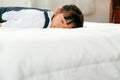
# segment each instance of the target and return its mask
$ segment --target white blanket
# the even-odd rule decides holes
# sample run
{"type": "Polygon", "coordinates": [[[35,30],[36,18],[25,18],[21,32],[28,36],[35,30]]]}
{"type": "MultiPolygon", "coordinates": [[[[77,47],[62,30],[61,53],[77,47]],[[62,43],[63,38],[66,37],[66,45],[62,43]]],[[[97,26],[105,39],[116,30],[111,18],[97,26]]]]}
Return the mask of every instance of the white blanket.
{"type": "Polygon", "coordinates": [[[107,28],[102,27],[100,28],[89,28],[67,29],[17,29],[1,28],[0,31],[0,80],[119,80],[120,78],[120,27],[112,27],[106,26],[107,28]]]}

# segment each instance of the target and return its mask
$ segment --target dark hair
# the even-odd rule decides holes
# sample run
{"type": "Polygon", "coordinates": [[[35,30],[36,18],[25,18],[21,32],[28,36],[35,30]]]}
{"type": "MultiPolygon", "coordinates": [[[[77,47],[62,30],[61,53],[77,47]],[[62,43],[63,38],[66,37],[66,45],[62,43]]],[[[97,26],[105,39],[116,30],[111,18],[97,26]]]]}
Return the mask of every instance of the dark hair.
{"type": "Polygon", "coordinates": [[[73,28],[83,27],[84,16],[83,15],[81,11],[76,5],[72,4],[68,5],[64,5],[61,10],[62,13],[64,13],[64,16],[65,20],[71,20],[72,22],[73,24],[74,22],[74,27],[73,28]]]}

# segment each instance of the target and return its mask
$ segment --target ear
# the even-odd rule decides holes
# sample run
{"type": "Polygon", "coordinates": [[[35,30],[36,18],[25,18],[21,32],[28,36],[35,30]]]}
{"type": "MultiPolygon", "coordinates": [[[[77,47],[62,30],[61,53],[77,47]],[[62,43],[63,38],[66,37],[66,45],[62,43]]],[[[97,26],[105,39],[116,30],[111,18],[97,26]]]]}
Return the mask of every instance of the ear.
{"type": "Polygon", "coordinates": [[[61,13],[61,8],[57,8],[56,10],[55,8],[54,15],[61,13]]]}

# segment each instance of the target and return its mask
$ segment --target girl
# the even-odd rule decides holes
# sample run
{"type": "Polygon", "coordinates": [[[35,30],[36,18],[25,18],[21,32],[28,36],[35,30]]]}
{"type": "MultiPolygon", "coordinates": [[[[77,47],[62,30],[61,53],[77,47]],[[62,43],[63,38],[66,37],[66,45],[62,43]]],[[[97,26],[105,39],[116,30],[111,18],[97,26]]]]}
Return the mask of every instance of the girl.
{"type": "Polygon", "coordinates": [[[65,5],[61,8],[58,8],[53,12],[49,10],[45,9],[34,8],[22,7],[1,7],[0,10],[0,26],[3,27],[10,27],[27,28],[75,28],[82,27],[83,25],[84,18],[82,13],[80,9],[75,5],[73,4],[69,4],[71,5],[65,5]]]}

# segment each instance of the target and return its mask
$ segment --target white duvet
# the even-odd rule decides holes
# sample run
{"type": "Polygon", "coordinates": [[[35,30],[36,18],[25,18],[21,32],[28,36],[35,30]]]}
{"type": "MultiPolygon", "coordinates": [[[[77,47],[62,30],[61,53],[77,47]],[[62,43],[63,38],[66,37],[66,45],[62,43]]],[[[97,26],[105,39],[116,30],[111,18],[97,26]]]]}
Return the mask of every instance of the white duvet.
{"type": "Polygon", "coordinates": [[[117,27],[113,26],[110,27],[106,25],[105,27],[101,27],[98,25],[96,25],[96,28],[91,27],[87,28],[69,29],[19,29],[1,28],[0,31],[0,80],[120,80],[120,29],[119,24],[117,27]]]}

